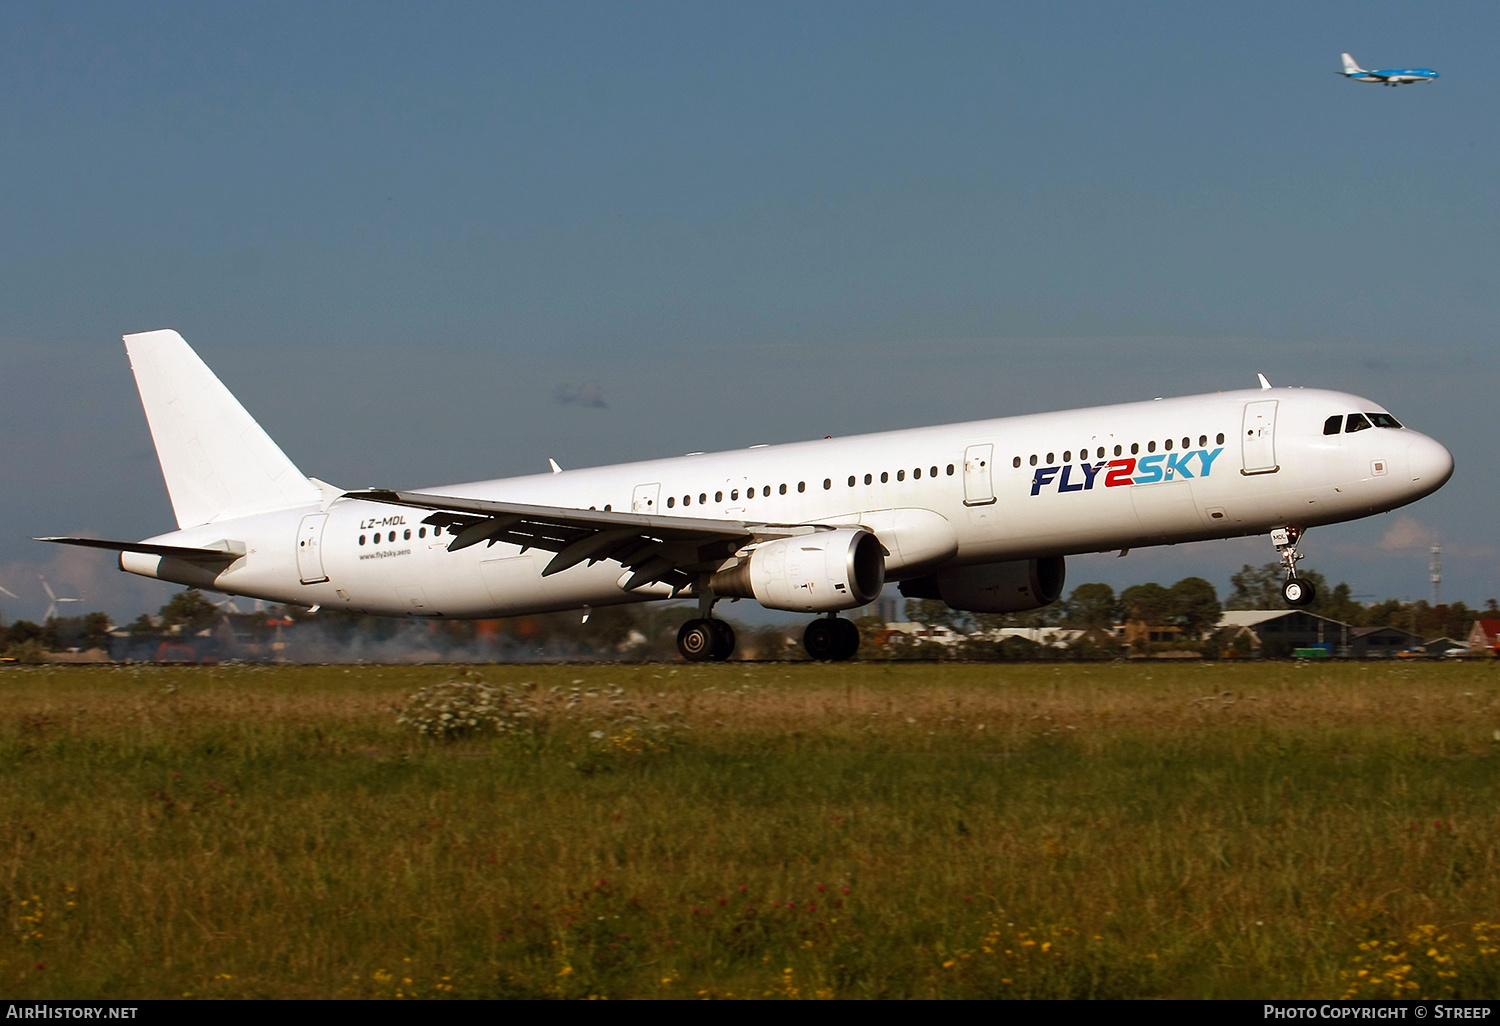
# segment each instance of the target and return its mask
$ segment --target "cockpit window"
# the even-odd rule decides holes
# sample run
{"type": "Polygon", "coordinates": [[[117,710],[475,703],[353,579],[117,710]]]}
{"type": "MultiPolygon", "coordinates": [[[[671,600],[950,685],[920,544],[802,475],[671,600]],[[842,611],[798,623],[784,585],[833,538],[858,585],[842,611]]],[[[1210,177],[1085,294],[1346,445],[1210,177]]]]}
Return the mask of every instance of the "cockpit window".
{"type": "Polygon", "coordinates": [[[1334,435],[1339,434],[1343,420],[1343,415],[1335,415],[1328,418],[1325,422],[1323,429],[1323,435],[1334,435]]]}
{"type": "Polygon", "coordinates": [[[1375,426],[1382,428],[1400,428],[1403,426],[1396,419],[1387,413],[1369,413],[1368,416],[1375,426]]]}
{"type": "Polygon", "coordinates": [[[1352,413],[1347,416],[1346,423],[1346,432],[1351,433],[1370,428],[1372,426],[1363,414],[1352,413]]]}

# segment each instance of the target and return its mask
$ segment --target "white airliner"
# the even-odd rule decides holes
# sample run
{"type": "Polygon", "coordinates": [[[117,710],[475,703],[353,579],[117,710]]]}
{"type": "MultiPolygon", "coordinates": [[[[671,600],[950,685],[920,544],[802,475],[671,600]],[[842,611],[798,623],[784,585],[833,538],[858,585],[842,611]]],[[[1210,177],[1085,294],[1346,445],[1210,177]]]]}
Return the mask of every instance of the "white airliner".
{"type": "Polygon", "coordinates": [[[1388,511],[1430,494],[1450,478],[1454,461],[1443,444],[1403,426],[1376,402],[1336,391],[1272,387],[1262,376],[1256,389],[770,446],[603,467],[402,491],[347,491],[302,474],[175,331],[164,330],[124,336],[179,528],[137,543],[74,537],[40,539],[118,551],[121,570],[189,586],[286,603],[387,616],[485,618],[669,598],[696,598],[700,612],[679,631],[678,648],[687,660],[726,659],[734,649],[734,632],[711,614],[718,599],[752,598],[768,608],[819,614],[803,635],[808,653],[819,659],[848,659],[858,649],[858,631],[836,613],[870,604],[889,580],[907,597],[939,598],[956,609],[997,613],[1040,608],[1062,596],[1066,555],[1269,532],[1287,572],[1283,597],[1294,606],[1312,601],[1312,589],[1296,575],[1298,539],[1307,529],[1388,511]]]}
{"type": "Polygon", "coordinates": [[[1401,69],[1367,70],[1360,67],[1349,53],[1342,53],[1341,57],[1343,70],[1339,73],[1352,80],[1376,83],[1388,86],[1395,86],[1433,81],[1440,77],[1438,72],[1430,69],[1401,69]]]}

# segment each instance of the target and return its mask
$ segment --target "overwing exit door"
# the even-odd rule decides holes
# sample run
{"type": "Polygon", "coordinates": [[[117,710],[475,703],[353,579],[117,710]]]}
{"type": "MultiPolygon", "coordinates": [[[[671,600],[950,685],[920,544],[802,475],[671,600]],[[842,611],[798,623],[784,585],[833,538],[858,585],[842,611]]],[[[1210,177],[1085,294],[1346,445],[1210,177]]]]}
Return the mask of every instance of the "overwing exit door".
{"type": "Polygon", "coordinates": [[[633,491],[632,511],[641,514],[652,514],[658,512],[658,506],[660,487],[659,483],[637,485],[633,491]]]}

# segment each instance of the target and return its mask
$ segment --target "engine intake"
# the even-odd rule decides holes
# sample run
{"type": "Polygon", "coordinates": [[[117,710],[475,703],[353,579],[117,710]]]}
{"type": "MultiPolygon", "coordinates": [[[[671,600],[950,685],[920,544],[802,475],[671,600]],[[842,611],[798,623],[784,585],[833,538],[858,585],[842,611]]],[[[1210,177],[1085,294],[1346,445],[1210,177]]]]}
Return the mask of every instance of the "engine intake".
{"type": "Polygon", "coordinates": [[[757,546],[737,565],[714,574],[709,583],[716,596],[752,598],[767,608],[799,612],[828,612],[850,609],[869,604],[879,595],[886,575],[882,546],[872,533],[861,528],[842,528],[767,542],[757,546]]]}
{"type": "Polygon", "coordinates": [[[983,613],[1020,612],[1047,606],[1061,597],[1065,580],[1065,559],[1061,555],[1036,559],[958,567],[941,570],[934,574],[903,582],[898,586],[901,594],[909,598],[940,599],[953,609],[983,613]]]}

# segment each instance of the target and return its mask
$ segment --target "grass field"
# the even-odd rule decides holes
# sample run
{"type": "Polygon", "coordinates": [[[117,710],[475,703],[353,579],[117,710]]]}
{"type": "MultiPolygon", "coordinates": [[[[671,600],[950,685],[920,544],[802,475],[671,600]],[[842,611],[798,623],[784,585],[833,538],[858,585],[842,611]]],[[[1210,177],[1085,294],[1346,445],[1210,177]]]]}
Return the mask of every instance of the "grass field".
{"type": "Polygon", "coordinates": [[[0,672],[1,991],[12,997],[980,997],[1283,997],[1500,996],[1500,891],[1500,666],[1269,664],[1250,665],[712,665],[493,667],[478,671],[492,684],[513,684],[529,717],[517,733],[446,742],[418,736],[394,711],[415,691],[461,672],[441,667],[6,668],[0,672]]]}

